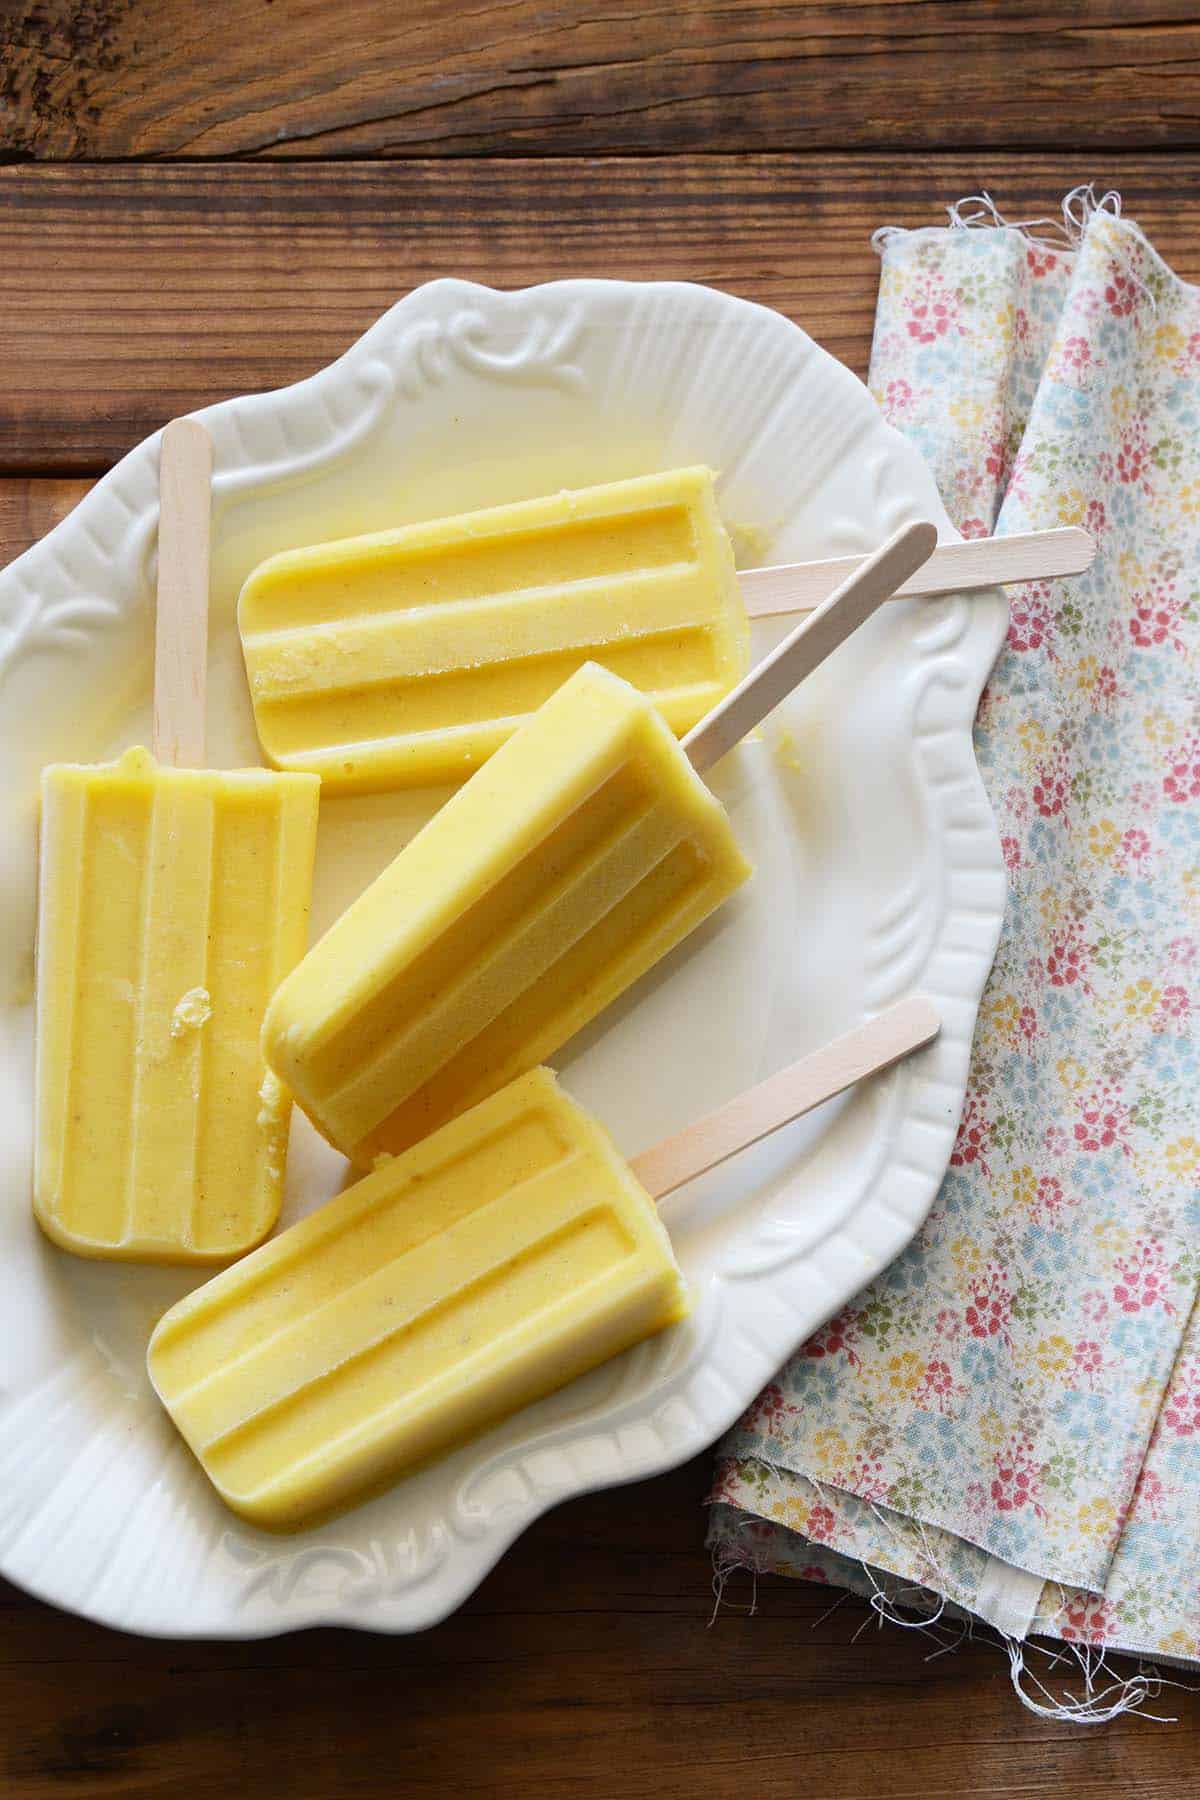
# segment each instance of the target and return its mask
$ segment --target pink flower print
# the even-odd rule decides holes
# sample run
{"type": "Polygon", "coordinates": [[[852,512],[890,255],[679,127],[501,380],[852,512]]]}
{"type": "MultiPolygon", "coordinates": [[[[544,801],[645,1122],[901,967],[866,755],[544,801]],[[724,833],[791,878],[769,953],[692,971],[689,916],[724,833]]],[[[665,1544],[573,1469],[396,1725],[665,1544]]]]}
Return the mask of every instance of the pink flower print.
{"type": "Polygon", "coordinates": [[[1159,1306],[1170,1316],[1176,1311],[1169,1298],[1170,1276],[1163,1247],[1156,1241],[1141,1241],[1130,1256],[1116,1259],[1115,1270],[1119,1279],[1113,1287],[1113,1299],[1124,1313],[1129,1314],[1159,1306]]]}
{"type": "Polygon", "coordinates": [[[1151,854],[1152,844],[1148,835],[1142,828],[1129,828],[1122,835],[1120,846],[1120,858],[1125,867],[1131,867],[1139,874],[1143,873],[1145,865],[1151,854]]]}
{"type": "Polygon", "coordinates": [[[1101,1374],[1103,1367],[1103,1357],[1100,1343],[1093,1339],[1080,1339],[1075,1345],[1071,1360],[1071,1369],[1074,1374],[1083,1378],[1089,1387],[1095,1387],[1096,1377],[1101,1374]]]}
{"type": "Polygon", "coordinates": [[[952,332],[959,330],[957,305],[949,289],[939,277],[930,275],[918,283],[908,308],[910,314],[905,324],[909,337],[921,344],[932,343],[952,332]]]}
{"type": "Polygon", "coordinates": [[[1061,988],[1079,987],[1083,992],[1090,992],[1087,976],[1087,947],[1075,926],[1069,926],[1065,933],[1051,939],[1051,946],[1046,961],[1046,973],[1052,985],[1061,988]]]}
{"type": "Polygon", "coordinates": [[[1130,1510],[1153,1522],[1160,1522],[1166,1515],[1167,1488],[1158,1474],[1149,1468],[1143,1467],[1139,1476],[1130,1510]]]}
{"type": "Polygon", "coordinates": [[[1106,713],[1111,714],[1119,697],[1120,691],[1116,672],[1110,664],[1106,663],[1100,665],[1095,678],[1094,694],[1097,705],[1106,713]]]}
{"type": "Polygon", "coordinates": [[[896,378],[889,381],[884,389],[883,408],[885,416],[890,419],[894,419],[906,411],[912,403],[913,391],[909,382],[901,378],[896,378]]]}
{"type": "Polygon", "coordinates": [[[1049,602],[1049,591],[1046,583],[1028,583],[1017,591],[1011,603],[1008,642],[1009,648],[1016,652],[1046,651],[1048,655],[1053,656],[1054,621],[1049,602]]]}
{"type": "Polygon", "coordinates": [[[1038,1518],[1045,1518],[1045,1509],[1041,1503],[1041,1470],[1034,1458],[1033,1445],[1026,1440],[1012,1439],[1003,1451],[997,1453],[994,1459],[990,1498],[999,1512],[1013,1512],[1029,1506],[1038,1518]]]}
{"type": "Polygon", "coordinates": [[[984,458],[984,466],[986,473],[996,484],[1003,486],[1008,464],[1008,448],[1005,436],[1000,431],[994,431],[987,443],[984,458]]]}
{"type": "Polygon", "coordinates": [[[708,1496],[709,1504],[715,1504],[734,1501],[737,1490],[737,1482],[735,1476],[735,1465],[730,1461],[723,1461],[718,1464],[716,1475],[708,1496]]]}
{"type": "Polygon", "coordinates": [[[965,1324],[972,1337],[983,1339],[999,1335],[1008,1341],[1008,1326],[1011,1316],[1011,1296],[1004,1271],[996,1264],[990,1262],[984,1275],[975,1277],[970,1284],[971,1301],[965,1310],[965,1324]]]}
{"type": "Polygon", "coordinates": [[[1182,604],[1170,583],[1157,583],[1147,592],[1137,592],[1130,596],[1134,614],[1128,621],[1130,637],[1138,648],[1156,647],[1168,643],[1180,653],[1186,648],[1177,628],[1182,604]]]}
{"type": "Polygon", "coordinates": [[[966,1167],[977,1165],[982,1174],[990,1176],[991,1171],[985,1155],[990,1125],[984,1101],[975,1093],[968,1093],[950,1162],[952,1167],[966,1167]]]}
{"type": "Polygon", "coordinates": [[[1101,1645],[1109,1641],[1113,1628],[1113,1619],[1107,1602],[1103,1596],[1092,1594],[1075,1594],[1068,1600],[1063,1610],[1059,1630],[1063,1640],[1090,1645],[1101,1645]]]}
{"type": "Polygon", "coordinates": [[[1127,430],[1121,440],[1116,459],[1116,474],[1124,485],[1142,485],[1149,456],[1149,446],[1144,421],[1137,419],[1127,430]]]}
{"type": "Polygon", "coordinates": [[[1028,342],[1030,331],[1030,323],[1028,313],[1022,308],[1017,308],[1014,320],[1014,336],[1016,344],[1024,347],[1028,342]]]}
{"type": "Polygon", "coordinates": [[[1031,807],[1028,794],[1024,788],[1010,787],[1005,796],[1005,807],[1013,824],[1023,824],[1029,819],[1031,807]]]}
{"type": "Polygon", "coordinates": [[[831,1477],[831,1485],[838,1487],[846,1487],[866,1501],[887,1502],[890,1490],[889,1485],[884,1476],[882,1462],[860,1453],[856,1458],[848,1476],[844,1479],[837,1475],[831,1477]]]}
{"type": "Polygon", "coordinates": [[[969,517],[961,521],[960,529],[964,538],[970,539],[987,538],[990,534],[988,524],[980,517],[969,517]]]}
{"type": "Polygon", "coordinates": [[[1182,936],[1169,941],[1167,948],[1168,962],[1174,967],[1181,969],[1190,969],[1195,963],[1197,955],[1197,942],[1188,936],[1182,936]]]}
{"type": "Polygon", "coordinates": [[[746,1416],[745,1423],[749,1426],[760,1428],[769,1433],[781,1429],[789,1413],[796,1409],[788,1407],[779,1384],[771,1383],[762,1391],[746,1416]]]}
{"type": "MultiPolygon", "coordinates": [[[[1030,244],[1026,250],[1026,265],[1033,278],[1040,278],[1058,267],[1058,258],[1054,251],[1040,245],[1030,244]]],[[[1083,343],[1082,338],[1068,341],[1083,343]]]]}
{"type": "Polygon", "coordinates": [[[1048,1156],[1057,1159],[1064,1157],[1070,1147],[1070,1140],[1064,1128],[1056,1123],[1051,1123],[1045,1127],[1043,1134],[1043,1143],[1048,1156]]]}
{"type": "Polygon", "coordinates": [[[1029,498],[1024,486],[1024,478],[1030,460],[1028,451],[1023,449],[1018,452],[1013,462],[1008,482],[1008,497],[1029,498]]]}
{"type": "Polygon", "coordinates": [[[802,1353],[809,1358],[818,1359],[844,1354],[849,1365],[855,1366],[859,1360],[853,1346],[858,1336],[858,1314],[848,1308],[839,1312],[806,1341],[802,1353]]]}
{"type": "Polygon", "coordinates": [[[1159,1005],[1158,1017],[1155,1021],[1156,1029],[1163,1030],[1170,1024],[1181,1024],[1187,1021],[1190,1011],[1190,997],[1187,989],[1176,983],[1164,987],[1159,1005]]]}
{"type": "Polygon", "coordinates": [[[1104,291],[1104,299],[1111,313],[1117,317],[1126,317],[1132,313],[1136,303],[1137,289],[1131,277],[1123,273],[1114,272],[1104,291]]]}
{"type": "Polygon", "coordinates": [[[1193,1357],[1184,1357],[1176,1371],[1165,1401],[1162,1414],[1163,1427],[1176,1437],[1192,1437],[1200,1435],[1200,1361],[1193,1357]]]}
{"type": "Polygon", "coordinates": [[[1026,1002],[1021,1008],[1018,1018],[1018,1030],[1028,1046],[1032,1047],[1038,1035],[1037,1016],[1034,1007],[1026,1002]]]}
{"type": "Polygon", "coordinates": [[[797,1573],[797,1578],[803,1581],[822,1583],[828,1583],[829,1577],[827,1571],[815,1564],[808,1564],[799,1569],[797,1573]]]}
{"type": "Polygon", "coordinates": [[[1200,797],[1200,736],[1192,736],[1169,752],[1167,772],[1163,778],[1163,791],[1167,800],[1175,804],[1184,804],[1200,797]]]}
{"type": "Polygon", "coordinates": [[[941,1308],[935,1317],[935,1330],[938,1336],[948,1343],[955,1343],[962,1334],[962,1318],[957,1312],[949,1308],[941,1308]]]}
{"type": "Polygon", "coordinates": [[[1180,359],[1181,370],[1186,369],[1187,365],[1200,366],[1200,331],[1196,331],[1189,336],[1187,345],[1180,359]]]}
{"type": "Polygon", "coordinates": [[[1032,798],[1038,813],[1044,818],[1060,818],[1066,824],[1070,797],[1070,770],[1065,756],[1060,751],[1038,765],[1032,788],[1032,798]]]}
{"type": "Polygon", "coordinates": [[[955,1386],[950,1366],[945,1360],[935,1359],[928,1363],[916,1397],[917,1405],[926,1412],[933,1406],[942,1414],[948,1413],[955,1386]]]}
{"type": "Polygon", "coordinates": [[[1127,1155],[1132,1154],[1128,1143],[1129,1109],[1111,1086],[1105,1084],[1089,1094],[1080,1096],[1077,1101],[1078,1115],[1072,1128],[1077,1149],[1092,1153],[1117,1147],[1127,1155]]]}
{"type": "Polygon", "coordinates": [[[1109,1318],[1111,1309],[1108,1296],[1100,1290],[1090,1288],[1081,1296],[1080,1307],[1082,1317],[1097,1327],[1103,1327],[1109,1318]]]}
{"type": "Polygon", "coordinates": [[[821,1503],[814,1506],[809,1513],[805,1529],[807,1535],[821,1543],[830,1543],[836,1531],[837,1519],[833,1511],[828,1505],[821,1503]]]}
{"type": "Polygon", "coordinates": [[[1006,867],[1010,872],[1014,872],[1022,866],[1022,849],[1020,841],[1017,837],[1010,835],[1002,836],[1002,850],[1006,867]]]}
{"type": "Polygon", "coordinates": [[[1088,502],[1084,517],[1084,527],[1095,537],[1099,536],[1106,528],[1106,509],[1104,503],[1101,499],[1094,499],[1088,502]]]}
{"type": "Polygon", "coordinates": [[[1106,488],[1111,486],[1116,474],[1115,464],[1112,454],[1107,450],[1101,450],[1097,456],[1096,463],[1096,476],[1099,484],[1106,488]]]}
{"type": "Polygon", "coordinates": [[[1038,1178],[1036,1193],[1038,1210],[1052,1218],[1062,1212],[1068,1203],[1061,1181],[1055,1176],[1042,1175],[1038,1178]]]}

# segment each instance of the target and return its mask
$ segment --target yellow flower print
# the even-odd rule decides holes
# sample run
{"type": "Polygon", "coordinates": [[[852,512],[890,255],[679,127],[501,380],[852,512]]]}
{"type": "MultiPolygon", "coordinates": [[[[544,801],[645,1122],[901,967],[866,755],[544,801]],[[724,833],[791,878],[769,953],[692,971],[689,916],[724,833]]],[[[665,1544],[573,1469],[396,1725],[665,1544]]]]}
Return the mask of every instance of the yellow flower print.
{"type": "Polygon", "coordinates": [[[1192,482],[1182,486],[1175,492],[1175,503],[1185,518],[1190,519],[1200,517],[1200,482],[1192,482]]]}
{"type": "Polygon", "coordinates": [[[1171,322],[1164,322],[1157,329],[1154,335],[1154,346],[1157,357],[1166,363],[1174,363],[1185,348],[1186,340],[1183,332],[1178,325],[1171,322]]]}
{"type": "Polygon", "coordinates": [[[983,1261],[982,1251],[976,1242],[964,1236],[954,1239],[950,1246],[950,1255],[960,1275],[966,1275],[976,1272],[982,1267],[983,1261]]]}
{"type": "Polygon", "coordinates": [[[1004,1421],[996,1410],[990,1408],[980,1416],[978,1427],[980,1437],[984,1445],[991,1449],[999,1448],[1006,1438],[1006,1430],[1004,1421]]]}
{"type": "Polygon", "coordinates": [[[1032,1168],[1027,1164],[1012,1170],[1011,1177],[1013,1200],[1015,1205],[1031,1209],[1037,1204],[1037,1178],[1032,1168]]]}
{"type": "Polygon", "coordinates": [[[1192,1660],[1200,1650],[1200,1640],[1194,1631],[1178,1626],[1159,1641],[1159,1648],[1164,1655],[1177,1655],[1182,1658],[1192,1660]]]}
{"type": "Polygon", "coordinates": [[[1087,503],[1086,497],[1080,488],[1072,486],[1059,491],[1056,502],[1057,521],[1064,526],[1080,525],[1083,521],[1087,503]]]}
{"type": "Polygon", "coordinates": [[[1192,1135],[1185,1135],[1166,1145],[1165,1156],[1168,1170],[1173,1177],[1182,1178],[1191,1175],[1200,1164],[1200,1143],[1192,1135]]]}
{"type": "Polygon", "coordinates": [[[948,408],[949,416],[962,431],[974,431],[980,427],[984,419],[984,404],[977,398],[967,395],[957,395],[950,400],[948,408]]]}
{"type": "Polygon", "coordinates": [[[1110,1259],[1122,1255],[1131,1245],[1131,1235],[1128,1229],[1116,1219],[1110,1216],[1099,1220],[1092,1227],[1097,1249],[1110,1259]]]}
{"type": "Polygon", "coordinates": [[[1074,673],[1075,686],[1081,694],[1089,695],[1095,687],[1099,671],[1099,665],[1096,656],[1086,655],[1076,661],[1074,673]]]}
{"type": "Polygon", "coordinates": [[[925,1372],[924,1360],[914,1352],[906,1351],[889,1358],[886,1365],[888,1386],[892,1393],[911,1397],[915,1392],[925,1372]]]}
{"type": "Polygon", "coordinates": [[[1136,982],[1126,986],[1123,996],[1123,1009],[1126,1019],[1133,1023],[1149,1020],[1157,1010],[1162,998],[1161,990],[1147,977],[1141,977],[1136,982]]]}
{"type": "Polygon", "coordinates": [[[1142,723],[1144,732],[1150,745],[1156,748],[1165,748],[1176,741],[1178,734],[1178,725],[1162,708],[1153,708],[1144,715],[1142,723]]]}
{"type": "Polygon", "coordinates": [[[1181,877],[1181,887],[1183,896],[1192,914],[1200,917],[1200,866],[1192,865],[1184,870],[1181,877]]]}
{"type": "Polygon", "coordinates": [[[1022,721],[1017,727],[1017,738],[1022,748],[1030,758],[1036,759],[1044,755],[1048,747],[1048,736],[1041,724],[1035,719],[1030,718],[1022,721]]]}
{"type": "Polygon", "coordinates": [[[1055,1067],[1059,1080],[1068,1092],[1077,1093],[1083,1089],[1087,1080],[1087,1070],[1078,1060],[1070,1057],[1064,1057],[1057,1061],[1055,1067]]]}
{"type": "Polygon", "coordinates": [[[1116,1508],[1110,1500],[1101,1495],[1081,1503],[1077,1511],[1077,1523],[1082,1536],[1103,1542],[1108,1540],[1114,1532],[1117,1518],[1116,1508]]]}
{"type": "Polygon", "coordinates": [[[1115,384],[1110,391],[1110,400],[1111,416],[1116,423],[1123,423],[1131,416],[1132,408],[1131,397],[1128,390],[1121,384],[1115,384]]]}
{"type": "Polygon", "coordinates": [[[1120,846],[1121,835],[1115,823],[1105,818],[1091,823],[1088,829],[1088,849],[1093,856],[1102,861],[1111,861],[1120,846]]]}
{"type": "Polygon", "coordinates": [[[1128,549],[1122,549],[1117,558],[1118,573],[1121,583],[1128,589],[1140,589],[1146,586],[1146,578],[1142,565],[1134,552],[1128,549]]]}
{"type": "Polygon", "coordinates": [[[1074,1347],[1070,1340],[1059,1334],[1053,1334],[1038,1343],[1035,1352],[1036,1362],[1043,1373],[1049,1376],[1055,1376],[1063,1372],[1070,1363],[1074,1347]]]}
{"type": "Polygon", "coordinates": [[[1009,993],[1001,993],[988,996],[985,1007],[986,1012],[993,1026],[999,1035],[1008,1041],[1013,1041],[1016,1036],[1021,1014],[1020,1004],[1015,996],[1009,993]]]}
{"type": "Polygon", "coordinates": [[[1048,926],[1054,926],[1062,917],[1062,896],[1059,888],[1047,886],[1039,893],[1039,909],[1043,922],[1048,926]]]}
{"type": "Polygon", "coordinates": [[[840,1432],[832,1429],[823,1429],[815,1432],[811,1441],[815,1467],[824,1472],[831,1472],[844,1466],[849,1462],[846,1441],[840,1432]]]}
{"type": "Polygon", "coordinates": [[[795,1531],[806,1532],[810,1510],[810,1503],[808,1497],[789,1494],[782,1498],[782,1505],[778,1499],[772,1504],[779,1507],[778,1515],[782,1523],[795,1531]]]}

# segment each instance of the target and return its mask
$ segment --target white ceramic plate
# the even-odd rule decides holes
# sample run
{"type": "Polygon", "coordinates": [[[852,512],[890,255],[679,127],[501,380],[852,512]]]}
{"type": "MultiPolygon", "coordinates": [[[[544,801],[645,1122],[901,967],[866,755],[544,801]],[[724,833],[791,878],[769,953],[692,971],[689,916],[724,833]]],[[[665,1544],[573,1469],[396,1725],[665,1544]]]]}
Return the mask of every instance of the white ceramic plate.
{"type": "MultiPolygon", "coordinates": [[[[0,1572],[46,1599],[119,1628],[170,1635],[256,1636],[326,1621],[394,1631],[426,1627],[461,1602],[524,1526],[564,1496],[666,1470],[715,1440],[804,1337],[902,1250],[924,1218],[946,1167],[964,1091],[973,1022],[999,930],[1004,890],[998,840],[973,756],[971,728],[978,693],[1004,634],[1002,595],[889,606],[719,771],[717,783],[758,871],[748,889],[560,1058],[567,1083],[632,1154],[886,1003],[922,989],[944,1010],[938,1046],[673,1198],[663,1209],[696,1297],[695,1316],[330,1525],[287,1540],[258,1533],[224,1512],[153,1398],[143,1368],[151,1325],[195,1275],[77,1261],[44,1242],[29,1214],[36,774],[45,759],[95,757],[147,736],[158,439],[140,444],[52,534],[0,575],[0,1572]]],[[[565,282],[508,294],[446,280],[410,294],[332,367],[287,391],[226,401],[202,414],[216,445],[209,759],[221,766],[257,761],[233,611],[241,579],[262,556],[287,546],[663,467],[706,460],[720,471],[720,503],[746,563],[865,551],[918,515],[954,535],[921,458],[882,421],[863,386],[783,317],[718,292],[687,285],[565,282]]],[[[436,805],[437,797],[344,799],[323,804],[315,913],[321,930],[436,805]]],[[[286,1221],[334,1192],[341,1165],[301,1121],[294,1130],[286,1221]]]]}

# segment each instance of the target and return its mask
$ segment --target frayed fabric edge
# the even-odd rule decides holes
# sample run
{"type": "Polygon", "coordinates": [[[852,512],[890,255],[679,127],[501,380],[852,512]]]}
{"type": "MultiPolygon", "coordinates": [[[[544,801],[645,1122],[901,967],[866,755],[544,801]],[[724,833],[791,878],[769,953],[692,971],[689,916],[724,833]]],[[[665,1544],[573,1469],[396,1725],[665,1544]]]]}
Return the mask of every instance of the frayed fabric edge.
{"type": "MultiPolygon", "coordinates": [[[[1069,190],[1062,201],[1060,218],[1046,216],[1023,220],[1010,220],[1004,216],[986,190],[946,205],[950,230],[1002,230],[1015,233],[1028,244],[1068,252],[1076,250],[1093,218],[1101,212],[1120,219],[1122,210],[1121,195],[1113,189],[1097,196],[1095,182],[1085,182],[1069,190]],[[1037,235],[1043,230],[1050,235],[1037,235]]],[[[879,255],[896,239],[921,235],[924,231],[942,231],[948,228],[939,226],[912,228],[893,224],[879,227],[872,234],[871,245],[879,255]]]]}
{"type": "MultiPolygon", "coordinates": [[[[1177,1724],[1177,1716],[1148,1711],[1148,1703],[1156,1703],[1166,1688],[1192,1692],[1191,1684],[1169,1681],[1154,1664],[1139,1662],[1134,1674],[1124,1677],[1111,1668],[1106,1648],[1063,1642],[1058,1647],[1008,1635],[925,1589],[901,1589],[899,1595],[889,1595],[869,1563],[847,1558],[860,1571],[868,1590],[864,1597],[879,1629],[886,1623],[927,1637],[934,1646],[923,1660],[931,1662],[969,1642],[985,1642],[1007,1658],[1013,1691],[1026,1709],[1040,1718],[1079,1725],[1100,1725],[1132,1712],[1154,1723],[1177,1724]],[[1045,1659],[1044,1672],[1047,1677],[1066,1664],[1072,1677],[1083,1681],[1082,1693],[1054,1693],[1032,1665],[1035,1659],[1045,1659]],[[919,1595],[936,1605],[915,1613],[913,1607],[919,1595]],[[905,1592],[914,1595],[906,1611],[905,1592]]],[[[709,1622],[711,1628],[726,1600],[726,1586],[735,1573],[749,1573],[753,1583],[749,1616],[758,1612],[758,1576],[773,1572],[768,1558],[756,1555],[739,1527],[734,1537],[712,1548],[714,1606],[709,1622]]],[[[821,1623],[854,1595],[844,1588],[815,1624],[821,1623]]],[[[872,1622],[870,1616],[863,1621],[855,1638],[872,1622]]]]}

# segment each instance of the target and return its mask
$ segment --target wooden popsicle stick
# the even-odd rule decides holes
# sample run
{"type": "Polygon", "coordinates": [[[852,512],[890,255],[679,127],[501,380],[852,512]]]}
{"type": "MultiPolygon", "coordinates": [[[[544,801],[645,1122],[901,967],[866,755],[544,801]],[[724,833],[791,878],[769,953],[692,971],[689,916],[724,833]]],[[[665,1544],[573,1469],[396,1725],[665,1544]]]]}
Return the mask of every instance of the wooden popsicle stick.
{"type": "Polygon", "coordinates": [[[207,430],[195,419],[176,419],[163,428],[160,453],[160,501],[155,646],[153,739],[155,759],[167,765],[199,768],[205,765],[206,683],[212,447],[207,430]]]}
{"type": "MultiPolygon", "coordinates": [[[[924,597],[1078,574],[1090,567],[1096,548],[1090,533],[1074,526],[1047,530],[943,544],[937,548],[918,572],[895,588],[892,598],[924,597]]],[[[862,565],[864,557],[847,557],[742,571],[737,577],[748,615],[752,617],[770,617],[806,612],[821,604],[840,582],[862,565]]]]}
{"type": "Polygon", "coordinates": [[[903,1001],[745,1092],[726,1105],[630,1161],[633,1173],[656,1201],[870,1075],[881,1071],[935,1039],[941,1028],[940,1016],[930,1001],[920,996],[903,1001]]]}
{"type": "Polygon", "coordinates": [[[683,748],[695,768],[702,773],[716,763],[843,642],[930,557],[936,545],[936,528],[925,520],[903,528],[860,564],[838,587],[682,739],[683,748]]]}

